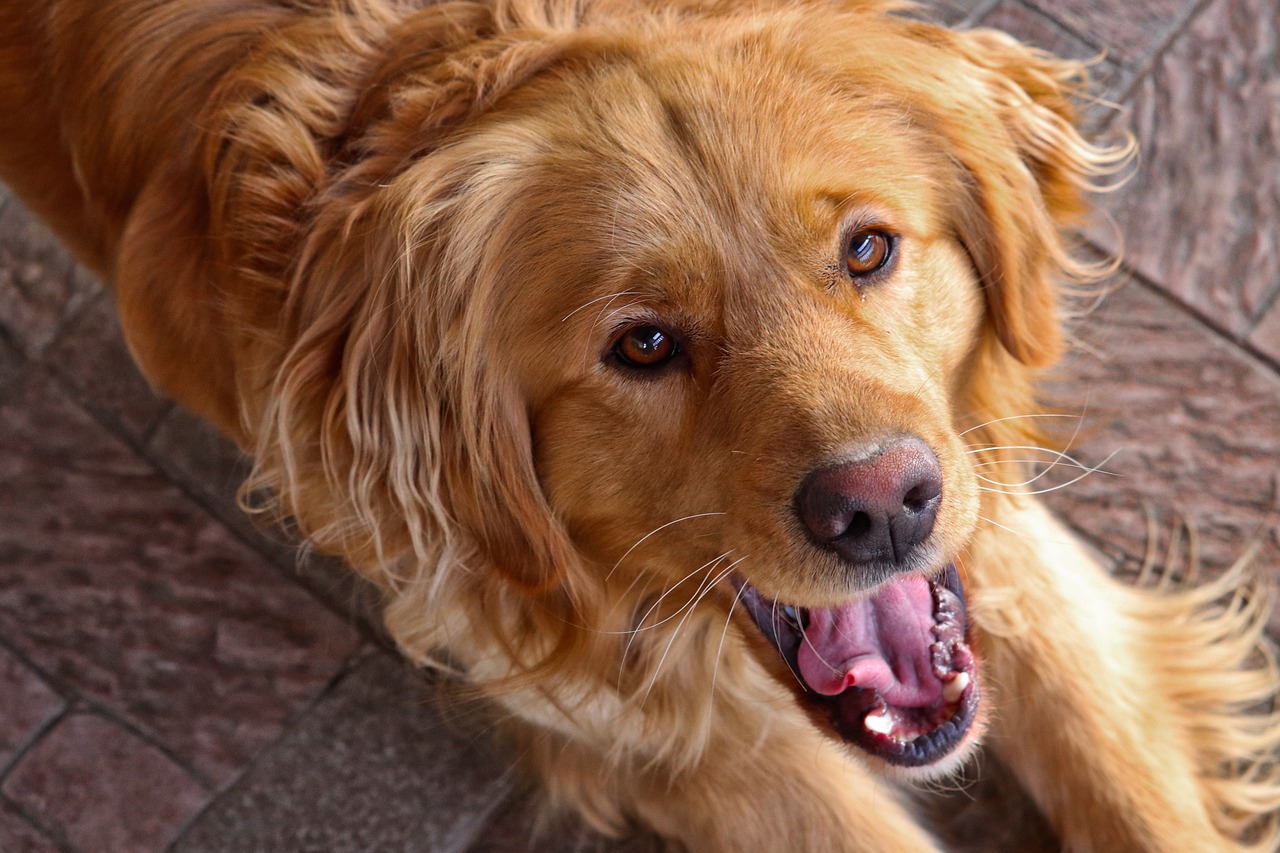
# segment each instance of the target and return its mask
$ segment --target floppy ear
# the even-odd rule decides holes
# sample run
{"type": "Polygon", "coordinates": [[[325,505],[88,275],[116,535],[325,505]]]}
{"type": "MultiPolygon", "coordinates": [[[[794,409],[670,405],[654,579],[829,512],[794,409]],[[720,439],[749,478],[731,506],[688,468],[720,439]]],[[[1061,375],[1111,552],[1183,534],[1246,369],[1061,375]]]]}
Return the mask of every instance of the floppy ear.
{"type": "Polygon", "coordinates": [[[337,121],[312,68],[324,59],[304,50],[274,61],[283,67],[257,70],[236,85],[275,81],[277,89],[258,98],[238,97],[245,110],[225,117],[224,141],[210,156],[216,217],[234,223],[242,276],[266,288],[288,280],[281,331],[275,375],[247,380],[257,465],[253,483],[273,492],[279,513],[295,518],[304,535],[322,549],[342,555],[376,582],[394,588],[458,567],[490,566],[527,591],[548,590],[561,579],[576,552],[538,486],[525,406],[505,366],[493,355],[496,283],[484,281],[484,239],[504,201],[485,195],[500,183],[477,177],[510,151],[456,144],[432,150],[451,129],[466,123],[560,55],[568,22],[500,21],[482,4],[449,2],[392,24],[405,30],[396,53],[375,57],[375,86],[353,75],[352,88],[375,93],[364,101],[351,96],[345,120],[337,121]],[[283,223],[300,232],[296,244],[282,240],[283,223]],[[298,82],[297,90],[279,91],[281,80],[298,82]],[[440,50],[454,58],[440,63],[440,50]]]}
{"type": "Polygon", "coordinates": [[[966,190],[953,202],[955,228],[980,277],[992,329],[1008,352],[1027,366],[1043,367],[1057,359],[1062,345],[1053,277],[1063,274],[1087,277],[1087,268],[1072,260],[1063,243],[1063,230],[1079,223],[1084,207],[1080,193],[1090,187],[1090,179],[1116,171],[1130,158],[1132,145],[1101,149],[1086,142],[1074,128],[1075,113],[1068,97],[1084,79],[1084,66],[1024,46],[1001,32],[979,30],[952,34],[951,45],[960,63],[941,129],[962,172],[959,183],[966,190]]]}
{"type": "Polygon", "coordinates": [[[484,260],[453,244],[454,218],[476,216],[456,183],[472,172],[464,162],[432,161],[429,168],[411,169],[343,222],[319,222],[300,269],[306,278],[290,308],[295,341],[270,393],[257,448],[259,472],[308,537],[323,549],[343,555],[377,582],[394,588],[460,566],[482,579],[498,573],[530,593],[555,587],[575,558],[574,548],[541,491],[534,467],[530,428],[523,400],[501,355],[494,285],[486,280],[484,260]]]}
{"type": "Polygon", "coordinates": [[[549,506],[536,475],[532,450],[532,437],[524,402],[510,386],[492,387],[490,379],[487,401],[468,401],[469,405],[485,407],[488,424],[477,434],[447,437],[448,446],[445,451],[454,455],[443,476],[449,512],[487,564],[521,588],[530,592],[544,592],[561,582],[578,557],[571,541],[549,506]]]}

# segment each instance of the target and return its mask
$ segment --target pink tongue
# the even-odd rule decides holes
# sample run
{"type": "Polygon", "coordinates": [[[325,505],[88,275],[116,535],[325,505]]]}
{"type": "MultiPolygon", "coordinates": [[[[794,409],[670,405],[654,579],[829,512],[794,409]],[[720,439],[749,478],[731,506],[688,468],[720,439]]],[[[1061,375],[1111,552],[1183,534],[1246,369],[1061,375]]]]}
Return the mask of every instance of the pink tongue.
{"type": "Polygon", "coordinates": [[[823,695],[836,695],[851,686],[877,690],[885,702],[900,707],[927,707],[941,699],[941,681],[934,675],[929,647],[934,641],[933,597],[925,579],[912,574],[885,584],[871,597],[829,609],[811,608],[804,641],[799,645],[798,662],[802,676],[810,688],[823,695]]]}

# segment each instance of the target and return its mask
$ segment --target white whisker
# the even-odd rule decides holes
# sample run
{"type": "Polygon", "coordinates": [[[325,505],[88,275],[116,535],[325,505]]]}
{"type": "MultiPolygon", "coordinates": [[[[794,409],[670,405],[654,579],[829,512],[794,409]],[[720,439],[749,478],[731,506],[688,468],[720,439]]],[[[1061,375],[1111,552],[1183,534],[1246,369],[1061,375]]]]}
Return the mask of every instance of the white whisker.
{"type": "Polygon", "coordinates": [[[629,638],[620,660],[620,678],[631,649],[641,631],[654,629],[675,618],[695,603],[698,593],[706,582],[705,576],[689,601],[677,608],[674,613],[647,628],[643,627],[649,617],[660,605],[665,598],[695,575],[705,570],[705,575],[709,576],[720,562],[733,552],[730,550],[697,568],[672,585],[657,598],[636,624],[634,628],[624,632],[607,632],[615,634],[628,634],[629,638]]]}
{"type": "MultiPolygon", "coordinates": [[[[1040,489],[1024,490],[1015,487],[1023,484],[997,484],[1005,488],[993,488],[985,486],[979,486],[982,490],[990,493],[1010,495],[1042,495],[1065,488],[1079,482],[1092,474],[1103,473],[1113,476],[1120,476],[1112,472],[1101,471],[1101,467],[1111,460],[1120,450],[1115,450],[1097,466],[1080,466],[1083,472],[1065,482],[1040,489]]],[[[1043,472],[1027,482],[1033,482],[1047,472],[1043,472]]],[[[994,482],[988,478],[979,478],[989,482],[994,482]]]]}
{"type": "MultiPolygon", "coordinates": [[[[774,642],[780,654],[785,658],[779,639],[777,605],[777,600],[773,599],[770,617],[771,625],[774,635],[774,642]]],[[[788,664],[788,671],[805,692],[809,690],[808,686],[804,682],[802,678],[792,670],[788,664]]]]}
{"type": "Polygon", "coordinates": [[[1042,454],[1059,458],[1076,464],[1083,465],[1080,461],[1069,455],[1064,451],[1060,451],[1036,445],[991,445],[987,446],[972,446],[964,452],[968,455],[975,455],[1000,451],[1023,451],[1042,454]]]}
{"type": "Polygon", "coordinates": [[[999,528],[1013,535],[1038,543],[1046,542],[1056,544],[1071,546],[1077,544],[1068,540],[1054,539],[1049,539],[1042,536],[1037,536],[1027,532],[1014,529],[983,515],[979,515],[979,519],[983,522],[999,528]]]}
{"type": "Polygon", "coordinates": [[[706,587],[705,591],[700,591],[686,609],[685,614],[672,632],[663,653],[655,667],[651,678],[640,704],[643,706],[655,685],[661,670],[679,632],[693,612],[698,602],[702,600],[719,582],[730,575],[735,567],[746,559],[748,555],[731,563],[716,576],[706,587]]]}
{"type": "Polygon", "coordinates": [[[808,636],[807,632],[802,629],[800,632],[804,642],[811,650],[821,663],[827,667],[831,672],[843,675],[841,671],[824,658],[814,645],[808,636]]]}
{"type": "Polygon", "coordinates": [[[725,642],[734,612],[746,587],[740,586],[730,606],[720,640],[717,647],[710,686],[711,701],[708,707],[713,706],[719,666],[725,642]]]}
{"type": "Polygon", "coordinates": [[[959,438],[977,430],[996,424],[1009,421],[1020,420],[1045,419],[1055,418],[1059,419],[1066,418],[1070,418],[1083,419],[1083,415],[1078,415],[1062,413],[1040,413],[1036,414],[1028,414],[1003,417],[986,421],[969,428],[959,433],[959,438]]]}
{"type": "Polygon", "coordinates": [[[624,296],[629,296],[640,295],[635,291],[622,291],[595,298],[581,305],[562,318],[561,322],[565,322],[577,313],[598,302],[605,301],[611,301],[624,296]]]}
{"type": "MultiPolygon", "coordinates": [[[[644,623],[648,617],[661,603],[664,599],[688,580],[701,571],[707,570],[707,574],[715,570],[716,565],[732,553],[732,549],[699,567],[671,586],[659,596],[636,624],[636,627],[620,632],[607,632],[617,634],[629,634],[634,636],[642,631],[651,630],[674,618],[688,606],[688,601],[672,614],[645,628],[644,623]]],[[[702,583],[699,583],[698,591],[702,589],[702,583]]],[[[694,595],[698,593],[696,589],[694,595]]]]}
{"type": "Polygon", "coordinates": [[[619,559],[606,575],[605,580],[609,579],[627,557],[647,539],[670,526],[689,520],[706,517],[725,515],[725,512],[706,512],[687,516],[670,521],[649,532],[629,548],[619,559]]]}

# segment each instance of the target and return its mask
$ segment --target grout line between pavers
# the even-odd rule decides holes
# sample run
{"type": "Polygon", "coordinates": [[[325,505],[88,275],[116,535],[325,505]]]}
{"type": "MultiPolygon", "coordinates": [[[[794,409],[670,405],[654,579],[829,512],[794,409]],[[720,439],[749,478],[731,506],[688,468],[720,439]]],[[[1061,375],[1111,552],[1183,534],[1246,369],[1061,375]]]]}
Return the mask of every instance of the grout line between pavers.
{"type": "MultiPolygon", "coordinates": [[[[79,396],[60,375],[40,359],[31,359],[24,357],[23,376],[48,382],[72,405],[126,446],[130,451],[191,500],[217,524],[259,556],[341,620],[343,624],[353,626],[361,642],[319,691],[281,721],[281,737],[287,730],[292,720],[310,708],[353,668],[353,661],[367,654],[362,647],[371,643],[382,649],[387,648],[375,632],[361,620],[355,608],[341,609],[301,581],[298,572],[289,573],[251,540],[230,524],[204,500],[199,492],[188,487],[156,461],[155,457],[140,447],[137,439],[117,424],[82,403],[79,396]]],[[[9,641],[0,636],[0,645],[40,678],[64,703],[63,708],[33,735],[0,770],[0,784],[40,739],[69,714],[80,712],[94,713],[127,731],[161,753],[207,792],[215,795],[223,789],[185,758],[171,749],[161,738],[101,701],[85,695],[39,665],[9,641]]],[[[259,753],[276,742],[277,738],[260,748],[259,753]]]]}
{"type": "MultiPolygon", "coordinates": [[[[35,353],[36,359],[43,363],[46,352],[61,339],[63,334],[95,305],[102,300],[109,300],[114,306],[114,298],[100,279],[80,265],[79,261],[69,255],[72,262],[72,266],[67,278],[72,279],[78,274],[89,276],[95,284],[95,292],[90,292],[85,299],[79,300],[69,299],[64,302],[63,310],[59,312],[59,317],[46,341],[35,353]]],[[[59,241],[59,246],[64,245],[59,241]]]]}
{"type": "Polygon", "coordinates": [[[161,456],[151,451],[146,444],[146,439],[123,428],[116,418],[94,406],[85,403],[83,394],[55,369],[41,358],[30,360],[31,373],[36,373],[54,386],[64,399],[84,414],[115,439],[121,442],[137,457],[141,459],[164,480],[174,486],[228,531],[239,541],[274,565],[276,561],[255,542],[224,520],[222,514],[207,499],[201,491],[190,487],[179,471],[170,469],[161,456]]]}
{"type": "MultiPolygon", "coordinates": [[[[1280,384],[1280,361],[1259,350],[1193,307],[1128,263],[1121,256],[1116,272],[1124,276],[1125,280],[1135,283],[1210,333],[1216,339],[1255,368],[1265,373],[1273,383],[1280,384]]],[[[1113,254],[1090,239],[1082,236],[1081,244],[1105,257],[1114,258],[1113,254]]],[[[1273,303],[1280,303],[1280,288],[1273,298],[1273,303]]]]}
{"type": "Polygon", "coordinates": [[[1249,323],[1246,332],[1240,337],[1247,340],[1256,332],[1258,328],[1273,310],[1280,311],[1280,282],[1277,282],[1270,294],[1260,302],[1260,307],[1254,312],[1255,316],[1249,323]]]}
{"type": "MultiPolygon", "coordinates": [[[[366,624],[355,607],[344,607],[306,582],[296,563],[291,571],[285,568],[277,558],[224,515],[224,507],[210,500],[204,492],[190,484],[186,475],[165,457],[151,450],[147,444],[97,407],[86,405],[80,394],[66,379],[41,359],[33,359],[28,362],[31,369],[26,375],[37,374],[53,385],[65,400],[83,413],[115,439],[121,442],[137,457],[142,460],[165,481],[176,488],[216,523],[282,575],[347,624],[353,626],[362,638],[385,646],[375,627],[366,624]]],[[[298,547],[282,542],[281,548],[298,547]]]]}
{"type": "Polygon", "coordinates": [[[33,734],[7,764],[0,768],[0,786],[21,760],[58,722],[75,713],[93,713],[118,726],[154,748],[171,761],[203,788],[211,792],[216,790],[216,786],[184,758],[170,749],[160,738],[97,699],[85,695],[46,670],[9,641],[0,636],[0,646],[38,676],[64,703],[63,707],[33,734]]]}
{"type": "Polygon", "coordinates": [[[163,849],[169,852],[179,845],[204,815],[228,797],[233,796],[235,792],[261,763],[314,712],[317,707],[331,695],[368,660],[377,654],[386,652],[371,651],[366,648],[357,648],[320,689],[306,701],[300,704],[281,722],[278,734],[261,746],[239,770],[236,774],[220,787],[215,788],[207,801],[184,821],[163,849]]]}
{"type": "Polygon", "coordinates": [[[0,802],[8,806],[12,813],[17,815],[26,825],[37,832],[40,836],[61,853],[79,853],[79,851],[60,838],[59,835],[43,825],[40,821],[28,812],[20,803],[5,795],[0,790],[0,802]]]}
{"type": "Polygon", "coordinates": [[[217,789],[213,781],[187,759],[172,749],[157,735],[151,733],[140,724],[95,698],[81,695],[79,699],[80,708],[72,708],[72,712],[93,713],[122,728],[158,751],[172,762],[209,794],[217,789]]]}
{"type": "MultiPolygon", "coordinates": [[[[1100,57],[1109,58],[1109,52],[1105,46],[1089,35],[1081,32],[1074,27],[1065,22],[1049,11],[1028,3],[1023,0],[1008,0],[1014,5],[1018,6],[1031,16],[1049,24],[1054,28],[1077,39],[1087,47],[1097,52],[1100,57]]],[[[987,14],[994,11],[1001,1],[997,0],[987,14]]],[[[1116,65],[1123,68],[1123,64],[1117,62],[1116,65]]]]}
{"type": "Polygon", "coordinates": [[[484,809],[472,810],[469,819],[458,822],[439,853],[469,853],[483,838],[484,833],[491,825],[493,820],[509,802],[518,789],[514,767],[509,767],[500,777],[488,786],[491,795],[487,798],[484,809]]]}
{"type": "Polygon", "coordinates": [[[41,741],[59,724],[73,713],[75,709],[76,701],[64,699],[62,707],[32,733],[25,740],[15,751],[9,762],[0,768],[0,790],[12,773],[22,761],[34,748],[41,741]]]}
{"type": "Polygon", "coordinates": [[[1133,76],[1117,95],[1116,100],[1131,108],[1129,103],[1143,81],[1149,77],[1174,44],[1187,34],[1195,20],[1211,5],[1226,0],[1196,0],[1151,52],[1133,67],[1133,76]]]}
{"type": "Polygon", "coordinates": [[[1000,5],[1001,0],[986,0],[986,2],[978,4],[975,8],[971,10],[954,26],[958,27],[969,28],[976,26],[980,26],[983,19],[993,12],[996,7],[1000,5]]]}
{"type": "MultiPolygon", "coordinates": [[[[74,696],[57,716],[58,723],[69,716],[80,714],[96,715],[117,726],[159,752],[207,792],[211,793],[217,789],[215,784],[185,758],[174,751],[158,737],[136,722],[99,700],[76,692],[74,696]]],[[[53,723],[42,729],[40,736],[33,739],[24,753],[53,728],[53,723]]],[[[17,766],[15,761],[10,768],[17,766]]]]}

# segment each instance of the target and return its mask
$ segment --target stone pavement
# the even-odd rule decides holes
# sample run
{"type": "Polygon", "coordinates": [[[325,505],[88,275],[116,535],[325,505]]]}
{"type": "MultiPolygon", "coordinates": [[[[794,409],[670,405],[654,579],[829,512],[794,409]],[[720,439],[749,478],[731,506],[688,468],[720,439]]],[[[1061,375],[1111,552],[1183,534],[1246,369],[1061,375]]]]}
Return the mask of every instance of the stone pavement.
{"type": "MultiPolygon", "coordinates": [[[[233,505],[244,461],[209,429],[149,390],[129,362],[109,300],[17,202],[0,190],[0,851],[497,851],[623,849],[567,827],[528,842],[526,795],[478,709],[437,701],[448,689],[402,664],[379,639],[368,592],[324,560],[299,561],[288,545],[251,527],[233,505]]],[[[1142,144],[1139,177],[1105,198],[1084,237],[1099,257],[1125,252],[1119,286],[1078,326],[1076,351],[1056,387],[1083,418],[1071,451],[1086,463],[1106,468],[1051,495],[1056,507],[1121,570],[1140,563],[1151,530],[1163,550],[1180,518],[1195,528],[1207,564],[1221,567],[1262,536],[1266,564],[1280,566],[1273,524],[1280,454],[1280,5],[1272,0],[990,0],[942,9],[947,21],[995,25],[1059,53],[1088,58],[1106,52],[1095,74],[1142,144]]],[[[650,849],[646,839],[632,839],[626,850],[650,849]]],[[[1117,120],[1094,110],[1099,128],[1117,120]]]]}

